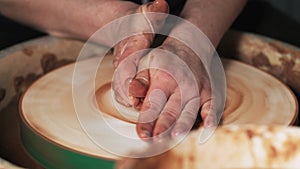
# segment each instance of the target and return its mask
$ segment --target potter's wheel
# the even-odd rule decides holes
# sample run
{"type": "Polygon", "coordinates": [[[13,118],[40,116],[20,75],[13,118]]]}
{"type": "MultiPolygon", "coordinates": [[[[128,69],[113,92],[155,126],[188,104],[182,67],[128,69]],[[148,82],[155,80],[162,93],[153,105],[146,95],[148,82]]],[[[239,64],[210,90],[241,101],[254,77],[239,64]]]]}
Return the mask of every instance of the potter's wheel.
{"type": "MultiPolygon", "coordinates": [[[[119,157],[96,145],[86,134],[80,125],[75,112],[72,97],[72,75],[74,68],[73,64],[58,69],[44,76],[33,84],[27,91],[23,97],[20,107],[23,121],[23,127],[28,131],[24,135],[24,142],[30,147],[29,152],[34,153],[35,158],[42,160],[46,163],[53,163],[57,166],[64,168],[64,166],[78,168],[78,164],[71,162],[69,163],[58,157],[62,156],[76,162],[76,159],[85,160],[86,164],[89,163],[91,167],[107,166],[111,167],[116,159],[120,158],[119,157]]],[[[297,115],[297,106],[295,98],[291,91],[282,83],[271,76],[255,68],[239,62],[231,60],[223,60],[228,86],[226,106],[223,119],[223,125],[230,124],[243,124],[247,123],[256,124],[273,124],[288,125],[293,123],[297,115]]],[[[97,78],[95,82],[96,92],[96,100],[92,97],[82,88],[82,99],[87,103],[83,103],[82,108],[88,110],[94,110],[93,112],[87,111],[87,115],[92,114],[103,117],[104,121],[114,126],[113,129],[129,137],[137,137],[134,124],[123,119],[113,106],[110,91],[110,84],[113,72],[112,57],[105,57],[102,63],[101,71],[97,71],[97,78]]],[[[138,141],[131,143],[122,144],[111,134],[110,130],[104,130],[104,122],[91,120],[91,124],[95,127],[95,134],[108,144],[114,147],[118,147],[124,152],[129,151],[133,148],[142,148],[147,145],[142,141],[138,141]]],[[[89,69],[88,62],[94,62],[94,58],[79,62],[84,68],[89,69]]]]}

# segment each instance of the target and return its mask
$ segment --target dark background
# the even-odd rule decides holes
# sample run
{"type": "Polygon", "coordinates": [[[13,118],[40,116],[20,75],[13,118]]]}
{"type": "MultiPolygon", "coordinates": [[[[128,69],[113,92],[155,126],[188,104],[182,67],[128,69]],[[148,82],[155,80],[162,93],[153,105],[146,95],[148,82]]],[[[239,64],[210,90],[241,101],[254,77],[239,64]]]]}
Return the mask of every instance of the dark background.
{"type": "MultiPolygon", "coordinates": [[[[300,47],[300,9],[300,0],[249,0],[245,8],[241,14],[234,23],[231,28],[232,29],[256,33],[260,34],[280,40],[300,47]]],[[[35,30],[23,25],[19,24],[0,15],[0,49],[3,49],[18,43],[34,38],[45,35],[44,33],[35,30]]]]}

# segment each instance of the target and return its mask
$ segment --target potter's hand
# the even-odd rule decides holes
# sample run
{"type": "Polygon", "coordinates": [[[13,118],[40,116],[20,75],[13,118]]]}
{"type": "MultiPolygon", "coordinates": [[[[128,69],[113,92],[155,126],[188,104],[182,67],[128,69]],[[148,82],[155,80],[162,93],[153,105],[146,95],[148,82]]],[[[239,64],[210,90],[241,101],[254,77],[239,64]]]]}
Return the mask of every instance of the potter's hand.
{"type": "Polygon", "coordinates": [[[134,106],[140,110],[139,121],[136,126],[139,137],[146,139],[154,136],[155,137],[166,131],[166,134],[174,137],[189,132],[193,125],[197,116],[200,105],[201,107],[201,115],[204,122],[204,126],[208,127],[217,125],[216,112],[212,111],[211,90],[209,78],[203,65],[199,57],[189,48],[178,41],[168,38],[162,46],[153,50],[140,60],[139,71],[130,84],[129,89],[129,93],[133,100],[134,106]]]}
{"type": "Polygon", "coordinates": [[[128,28],[129,34],[134,35],[127,38],[121,41],[115,46],[113,56],[114,54],[114,66],[117,68],[115,72],[112,86],[114,91],[115,97],[117,101],[126,106],[132,106],[132,103],[128,97],[128,88],[130,80],[135,76],[138,64],[140,59],[143,55],[142,53],[131,58],[123,62],[124,59],[135,52],[145,49],[149,48],[153,40],[155,35],[155,31],[161,28],[165,20],[167,15],[162,13],[168,13],[168,6],[165,0],[156,0],[156,1],[146,4],[140,6],[135,12],[142,14],[137,17],[133,17],[132,23],[128,23],[128,28]],[[158,12],[162,14],[151,13],[150,15],[149,12],[158,12]]]}

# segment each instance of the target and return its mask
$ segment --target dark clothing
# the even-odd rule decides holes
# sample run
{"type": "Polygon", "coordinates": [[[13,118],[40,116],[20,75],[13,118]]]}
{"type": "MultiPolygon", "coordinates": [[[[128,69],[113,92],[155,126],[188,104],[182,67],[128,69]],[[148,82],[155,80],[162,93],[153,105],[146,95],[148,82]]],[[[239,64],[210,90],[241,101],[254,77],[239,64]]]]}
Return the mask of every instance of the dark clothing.
{"type": "Polygon", "coordinates": [[[44,35],[44,33],[42,33],[26,26],[11,20],[4,17],[0,14],[0,50],[4,48],[6,48],[13,45],[27,40],[30,39],[44,35]]]}

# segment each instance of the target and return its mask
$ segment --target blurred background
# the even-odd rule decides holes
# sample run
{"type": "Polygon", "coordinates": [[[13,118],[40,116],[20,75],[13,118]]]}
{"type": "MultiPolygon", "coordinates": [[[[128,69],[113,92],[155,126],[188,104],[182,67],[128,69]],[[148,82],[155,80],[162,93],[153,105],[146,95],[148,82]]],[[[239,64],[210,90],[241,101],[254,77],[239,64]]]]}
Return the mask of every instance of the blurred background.
{"type": "Polygon", "coordinates": [[[300,5],[300,0],[249,0],[248,3],[243,11],[232,26],[232,29],[235,29],[250,32],[261,34],[270,37],[295,45],[299,47],[300,45],[300,9],[299,11],[300,5]]]}

